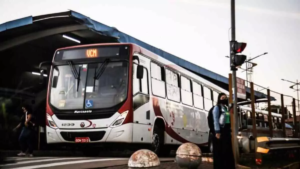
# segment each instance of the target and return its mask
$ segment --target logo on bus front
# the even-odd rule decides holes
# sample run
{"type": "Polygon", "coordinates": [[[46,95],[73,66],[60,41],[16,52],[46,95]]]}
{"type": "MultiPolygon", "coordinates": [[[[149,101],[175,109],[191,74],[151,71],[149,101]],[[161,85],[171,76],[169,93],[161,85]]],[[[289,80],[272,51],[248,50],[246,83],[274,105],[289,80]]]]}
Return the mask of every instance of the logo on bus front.
{"type": "Polygon", "coordinates": [[[80,125],[82,128],[85,127],[85,123],[83,122],[81,122],[80,125]]]}
{"type": "Polygon", "coordinates": [[[92,110],[75,110],[74,113],[92,113],[92,110]]]}

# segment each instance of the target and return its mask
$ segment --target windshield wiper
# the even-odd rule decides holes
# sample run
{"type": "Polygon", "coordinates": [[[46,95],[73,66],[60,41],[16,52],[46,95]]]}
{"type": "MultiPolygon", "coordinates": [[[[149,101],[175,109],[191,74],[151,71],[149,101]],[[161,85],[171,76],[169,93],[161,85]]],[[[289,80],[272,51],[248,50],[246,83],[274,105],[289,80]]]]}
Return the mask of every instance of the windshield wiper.
{"type": "Polygon", "coordinates": [[[94,80],[94,84],[93,89],[95,92],[95,83],[96,79],[99,79],[103,73],[106,68],[107,64],[108,66],[109,60],[110,59],[105,59],[104,64],[103,62],[99,68],[98,67],[95,69],[94,80]]]}
{"type": "Polygon", "coordinates": [[[109,62],[109,61],[107,58],[104,62],[104,64],[103,62],[99,68],[97,67],[94,77],[94,79],[99,79],[103,73],[106,68],[106,67],[109,62]]]}
{"type": "Polygon", "coordinates": [[[74,77],[77,81],[77,85],[76,89],[77,93],[78,91],[80,79],[80,71],[81,73],[80,69],[81,70],[79,66],[79,72],[77,72],[76,68],[72,62],[73,61],[69,61],[68,63],[71,69],[72,73],[74,77]]]}

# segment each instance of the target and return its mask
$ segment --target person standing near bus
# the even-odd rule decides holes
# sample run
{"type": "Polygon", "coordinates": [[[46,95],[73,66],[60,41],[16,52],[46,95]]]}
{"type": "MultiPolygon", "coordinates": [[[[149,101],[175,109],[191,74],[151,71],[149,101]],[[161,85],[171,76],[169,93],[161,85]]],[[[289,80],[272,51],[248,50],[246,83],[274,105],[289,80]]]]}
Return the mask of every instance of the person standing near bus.
{"type": "Polygon", "coordinates": [[[26,151],[28,150],[28,154],[31,158],[33,155],[33,140],[34,132],[33,128],[35,125],[33,122],[32,112],[30,111],[29,106],[25,106],[25,104],[22,108],[24,114],[21,119],[20,123],[18,125],[14,130],[18,129],[18,128],[22,127],[22,129],[21,133],[19,137],[20,147],[21,145],[21,152],[17,155],[20,156],[24,156],[26,155],[26,151]]]}
{"type": "Polygon", "coordinates": [[[228,101],[227,97],[224,93],[220,93],[218,97],[217,105],[213,108],[213,113],[212,111],[213,116],[215,136],[213,138],[213,159],[214,169],[235,169],[235,163],[232,149],[231,134],[230,113],[229,114],[228,101]]]}

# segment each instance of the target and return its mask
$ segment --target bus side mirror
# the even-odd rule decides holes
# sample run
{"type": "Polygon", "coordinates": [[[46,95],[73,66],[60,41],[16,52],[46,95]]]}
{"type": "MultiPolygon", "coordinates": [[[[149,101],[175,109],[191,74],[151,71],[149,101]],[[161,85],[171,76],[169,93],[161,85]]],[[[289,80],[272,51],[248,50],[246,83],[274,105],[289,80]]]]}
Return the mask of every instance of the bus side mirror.
{"type": "Polygon", "coordinates": [[[144,70],[143,66],[139,65],[137,67],[137,79],[143,79],[144,70]]]}
{"type": "Polygon", "coordinates": [[[56,88],[57,87],[58,77],[59,76],[53,76],[52,84],[52,88],[56,88]]]}
{"type": "Polygon", "coordinates": [[[44,73],[45,75],[45,70],[42,70],[41,68],[39,78],[39,82],[42,86],[45,82],[45,80],[44,73]]]}

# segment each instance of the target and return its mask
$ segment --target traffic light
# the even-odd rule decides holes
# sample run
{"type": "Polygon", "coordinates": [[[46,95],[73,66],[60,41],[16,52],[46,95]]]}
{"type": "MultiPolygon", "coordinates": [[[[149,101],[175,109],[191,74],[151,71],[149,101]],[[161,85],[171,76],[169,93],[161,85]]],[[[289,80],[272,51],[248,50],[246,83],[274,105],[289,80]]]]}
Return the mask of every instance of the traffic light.
{"type": "Polygon", "coordinates": [[[247,45],[246,43],[241,42],[231,41],[231,51],[232,53],[231,58],[232,56],[231,61],[231,68],[232,70],[236,70],[236,67],[238,67],[242,65],[246,60],[247,56],[245,55],[237,55],[237,53],[239,53],[243,52],[247,45]]]}

